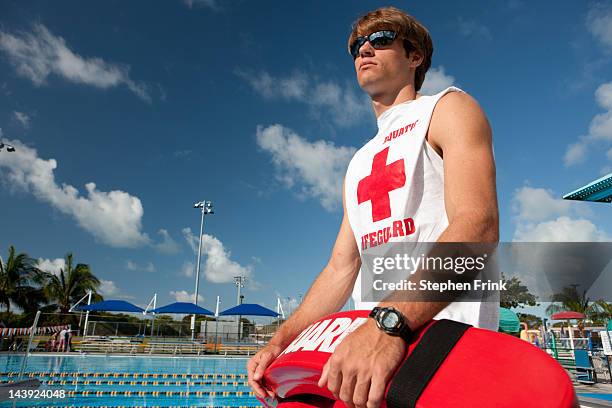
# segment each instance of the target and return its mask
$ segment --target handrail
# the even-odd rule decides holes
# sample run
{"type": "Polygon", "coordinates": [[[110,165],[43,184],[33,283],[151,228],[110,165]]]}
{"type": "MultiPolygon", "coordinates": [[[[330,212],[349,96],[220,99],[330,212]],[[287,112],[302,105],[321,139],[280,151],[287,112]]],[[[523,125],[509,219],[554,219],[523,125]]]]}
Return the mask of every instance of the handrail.
{"type": "Polygon", "coordinates": [[[28,343],[20,369],[18,380],[21,380],[27,364],[27,360],[29,356],[30,349],[33,341],[33,337],[34,337],[37,325],[41,312],[42,311],[38,310],[35,316],[34,322],[32,327],[31,328],[30,337],[28,343]]]}

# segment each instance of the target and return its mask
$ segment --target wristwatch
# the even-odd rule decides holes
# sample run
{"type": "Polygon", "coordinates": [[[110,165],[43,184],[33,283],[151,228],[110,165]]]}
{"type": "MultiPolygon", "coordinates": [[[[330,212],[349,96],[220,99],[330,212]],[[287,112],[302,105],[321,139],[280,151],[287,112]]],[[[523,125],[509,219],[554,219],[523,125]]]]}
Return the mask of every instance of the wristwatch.
{"type": "Polygon", "coordinates": [[[374,307],[368,316],[371,317],[375,320],[377,327],[389,335],[401,337],[405,341],[408,343],[411,341],[413,333],[406,321],[404,317],[399,311],[392,307],[374,307]]]}

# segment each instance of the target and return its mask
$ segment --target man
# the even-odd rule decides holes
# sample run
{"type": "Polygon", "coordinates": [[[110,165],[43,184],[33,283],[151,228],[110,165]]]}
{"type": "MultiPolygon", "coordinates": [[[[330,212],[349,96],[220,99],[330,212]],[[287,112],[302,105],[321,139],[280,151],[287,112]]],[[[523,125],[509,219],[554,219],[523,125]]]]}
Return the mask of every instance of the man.
{"type": "MultiPolygon", "coordinates": [[[[356,21],[349,39],[349,52],[353,55],[358,84],[371,98],[379,129],[378,134],[354,155],[345,176],[343,197],[344,215],[329,262],[316,279],[300,306],[280,328],[269,344],[248,362],[249,383],[259,397],[272,396],[272,392],[262,387],[261,380],[264,370],[301,331],[313,322],[342,308],[352,291],[357,309],[370,309],[377,304],[362,302],[359,276],[361,264],[360,253],[365,249],[388,242],[498,242],[498,217],[491,129],[484,114],[474,99],[453,86],[431,97],[418,94],[430,66],[433,46],[427,29],[412,17],[395,8],[388,7],[372,11],[356,21]]],[[[383,399],[386,384],[405,354],[406,344],[402,337],[389,335],[378,328],[373,318],[342,340],[324,367],[319,386],[326,387],[349,407],[378,407],[383,399]]],[[[383,302],[377,306],[392,306],[409,329],[414,330],[433,318],[448,318],[491,329],[497,329],[497,304],[470,302],[383,302]]]]}

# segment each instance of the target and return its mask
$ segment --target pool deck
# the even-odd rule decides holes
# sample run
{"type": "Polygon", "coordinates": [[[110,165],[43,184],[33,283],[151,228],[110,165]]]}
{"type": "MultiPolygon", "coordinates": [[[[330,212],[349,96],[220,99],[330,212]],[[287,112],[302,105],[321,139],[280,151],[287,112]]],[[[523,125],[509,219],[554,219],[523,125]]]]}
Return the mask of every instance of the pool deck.
{"type": "Polygon", "coordinates": [[[612,403],[594,398],[583,397],[579,397],[580,408],[607,408],[612,407],[612,403]]]}
{"type": "Polygon", "coordinates": [[[582,384],[574,383],[574,387],[577,393],[595,393],[612,394],[612,384],[603,383],[599,383],[591,385],[582,384]]]}
{"type": "MultiPolygon", "coordinates": [[[[602,384],[600,383],[592,385],[588,385],[576,383],[575,382],[574,387],[577,394],[605,394],[609,395],[612,394],[612,384],[602,384]]],[[[604,408],[612,407],[612,402],[596,398],[587,397],[583,397],[579,395],[579,399],[581,408],[604,408]]]]}

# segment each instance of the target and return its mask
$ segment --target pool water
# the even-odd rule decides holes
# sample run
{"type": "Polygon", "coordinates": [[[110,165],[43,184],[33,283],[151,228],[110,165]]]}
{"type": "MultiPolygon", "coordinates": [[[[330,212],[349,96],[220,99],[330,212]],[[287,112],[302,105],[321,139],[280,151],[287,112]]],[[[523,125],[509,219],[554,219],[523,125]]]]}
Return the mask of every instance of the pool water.
{"type": "MultiPolygon", "coordinates": [[[[117,356],[68,355],[31,355],[28,360],[25,378],[34,377],[42,382],[41,390],[65,390],[65,398],[14,399],[0,403],[0,407],[170,407],[252,407],[261,405],[247,385],[246,370],[246,358],[212,358],[117,356]]],[[[2,355],[0,359],[0,379],[3,383],[16,380],[22,360],[21,355],[2,355]]]]}

